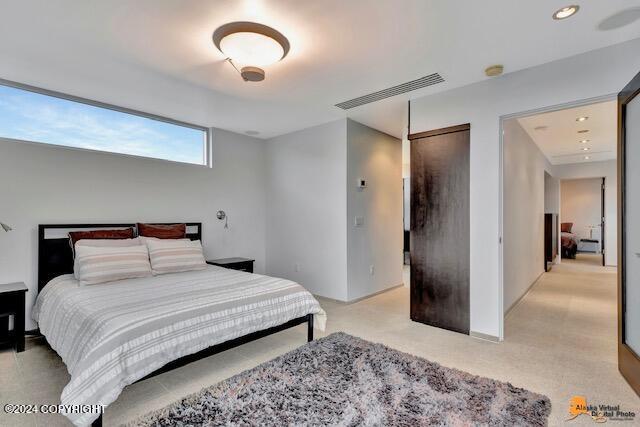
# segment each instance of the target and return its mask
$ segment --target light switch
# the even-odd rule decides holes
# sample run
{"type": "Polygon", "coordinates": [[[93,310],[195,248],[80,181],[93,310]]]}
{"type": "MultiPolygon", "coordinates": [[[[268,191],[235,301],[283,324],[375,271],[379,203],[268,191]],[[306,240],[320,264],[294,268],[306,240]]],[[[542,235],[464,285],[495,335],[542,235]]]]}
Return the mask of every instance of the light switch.
{"type": "Polygon", "coordinates": [[[362,227],[364,224],[364,217],[362,216],[356,216],[355,219],[354,223],[356,227],[362,227]]]}

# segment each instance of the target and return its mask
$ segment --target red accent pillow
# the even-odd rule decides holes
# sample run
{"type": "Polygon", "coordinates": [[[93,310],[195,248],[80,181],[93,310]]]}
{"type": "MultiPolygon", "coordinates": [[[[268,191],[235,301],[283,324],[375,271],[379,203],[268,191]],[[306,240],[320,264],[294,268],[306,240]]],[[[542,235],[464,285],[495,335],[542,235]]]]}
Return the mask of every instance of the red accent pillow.
{"type": "Polygon", "coordinates": [[[149,237],[153,237],[161,239],[181,239],[186,237],[186,224],[173,224],[169,225],[149,224],[138,223],[137,226],[139,236],[149,237]]]}
{"type": "Polygon", "coordinates": [[[134,232],[133,228],[127,228],[125,229],[107,229],[103,230],[79,231],[69,232],[70,243],[73,250],[75,249],[75,243],[80,240],[88,239],[92,240],[99,239],[132,239],[134,236],[134,232]]]}
{"type": "Polygon", "coordinates": [[[562,223],[561,226],[561,232],[571,233],[572,231],[572,229],[573,223],[562,223]]]}

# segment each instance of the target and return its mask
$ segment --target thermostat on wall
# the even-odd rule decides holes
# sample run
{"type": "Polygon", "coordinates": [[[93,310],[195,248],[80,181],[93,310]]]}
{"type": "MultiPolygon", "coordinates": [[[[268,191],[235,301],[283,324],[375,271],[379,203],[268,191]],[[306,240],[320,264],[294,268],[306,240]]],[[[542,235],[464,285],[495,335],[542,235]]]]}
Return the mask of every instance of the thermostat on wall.
{"type": "Polygon", "coordinates": [[[357,182],[358,188],[366,188],[366,180],[361,178],[358,178],[358,184],[357,182]]]}

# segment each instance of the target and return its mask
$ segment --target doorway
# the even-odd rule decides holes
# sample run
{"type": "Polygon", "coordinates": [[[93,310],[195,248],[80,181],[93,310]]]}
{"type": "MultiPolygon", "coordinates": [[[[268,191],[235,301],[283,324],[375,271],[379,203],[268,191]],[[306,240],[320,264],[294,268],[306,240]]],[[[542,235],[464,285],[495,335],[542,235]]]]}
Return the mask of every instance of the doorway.
{"type": "Polygon", "coordinates": [[[599,177],[595,178],[565,179],[561,181],[561,216],[562,220],[561,229],[561,256],[564,261],[582,264],[605,266],[605,223],[606,177],[599,177]]]}
{"type": "Polygon", "coordinates": [[[545,273],[545,267],[551,267],[550,275],[557,273],[556,264],[564,274],[573,262],[578,269],[581,261],[602,269],[603,263],[614,267],[617,262],[616,239],[617,179],[616,150],[617,128],[617,104],[614,96],[601,98],[503,117],[501,121],[501,145],[502,163],[501,186],[501,216],[502,237],[500,270],[503,311],[505,317],[516,307],[545,273]],[[577,187],[588,187],[589,191],[578,193],[577,187]]]}

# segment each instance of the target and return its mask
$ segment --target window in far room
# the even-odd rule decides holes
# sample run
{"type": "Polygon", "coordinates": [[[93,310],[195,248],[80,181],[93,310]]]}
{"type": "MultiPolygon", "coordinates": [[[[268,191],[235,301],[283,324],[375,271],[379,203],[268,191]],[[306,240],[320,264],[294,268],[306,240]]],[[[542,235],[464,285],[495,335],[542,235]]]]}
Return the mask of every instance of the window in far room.
{"type": "Polygon", "coordinates": [[[136,156],[201,165],[207,165],[207,153],[208,129],[206,128],[131,110],[17,84],[0,84],[0,138],[136,156]]]}

